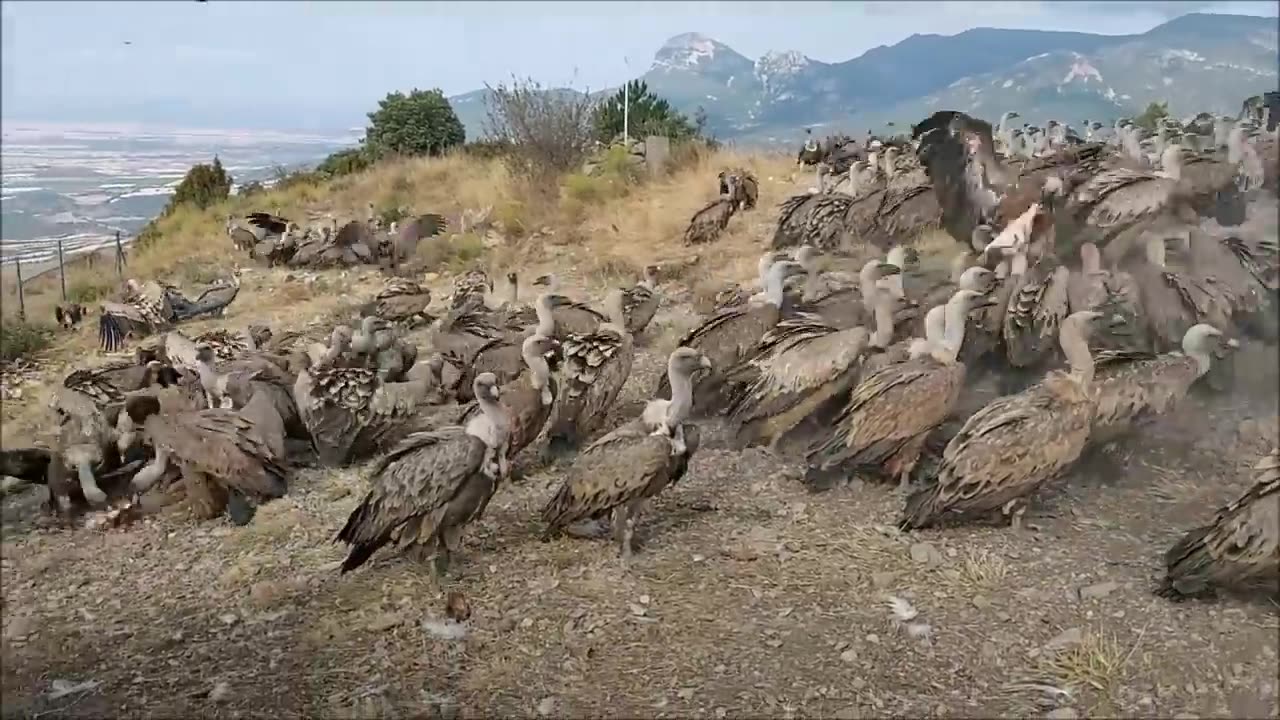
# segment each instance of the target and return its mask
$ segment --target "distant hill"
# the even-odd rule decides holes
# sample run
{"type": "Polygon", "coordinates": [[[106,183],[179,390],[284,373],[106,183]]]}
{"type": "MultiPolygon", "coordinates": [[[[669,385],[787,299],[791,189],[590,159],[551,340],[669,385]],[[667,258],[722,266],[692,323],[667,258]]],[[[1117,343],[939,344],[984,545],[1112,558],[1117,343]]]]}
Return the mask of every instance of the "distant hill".
{"type": "MultiPolygon", "coordinates": [[[[978,28],[952,36],[914,35],[892,46],[880,46],[846,62],[823,63],[793,51],[769,53],[753,61],[725,44],[695,32],[671,37],[656,53],[652,65],[643,78],[651,88],[690,115],[700,106],[707,112],[711,129],[721,138],[757,142],[794,142],[802,128],[813,126],[861,133],[893,121],[900,126],[917,121],[937,108],[960,109],[993,119],[1006,110],[1016,110],[1031,123],[1054,117],[1079,125],[1085,119],[1106,121],[1141,112],[1149,102],[1168,100],[1175,116],[1205,111],[1236,114],[1243,98],[1277,87],[1280,59],[1276,18],[1190,13],[1138,35],[1111,36],[1080,33],[978,28]]],[[[480,90],[451,99],[471,138],[482,134],[487,91],[480,90]]]]}

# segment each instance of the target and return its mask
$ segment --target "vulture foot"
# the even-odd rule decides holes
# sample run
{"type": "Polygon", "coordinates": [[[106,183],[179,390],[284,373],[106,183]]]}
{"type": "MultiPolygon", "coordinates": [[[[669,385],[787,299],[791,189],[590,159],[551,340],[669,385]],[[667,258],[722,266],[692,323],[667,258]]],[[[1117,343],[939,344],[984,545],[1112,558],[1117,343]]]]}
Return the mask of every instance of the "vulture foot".
{"type": "Polygon", "coordinates": [[[1013,530],[1020,531],[1023,529],[1023,518],[1028,508],[1028,503],[1025,498],[1016,498],[1006,503],[1001,509],[1002,514],[1008,517],[1013,530]]]}
{"type": "Polygon", "coordinates": [[[621,560],[624,567],[628,566],[633,555],[634,521],[632,509],[624,505],[614,509],[612,517],[613,533],[615,541],[619,543],[621,560]]]}
{"type": "Polygon", "coordinates": [[[457,527],[451,527],[442,530],[433,562],[433,567],[437,578],[443,578],[447,576],[454,557],[460,548],[461,528],[457,527]]]}
{"type": "Polygon", "coordinates": [[[244,496],[237,492],[232,491],[228,493],[226,508],[227,513],[233,524],[240,526],[245,526],[252,520],[256,512],[255,508],[244,496]]]}
{"type": "Polygon", "coordinates": [[[433,560],[433,567],[435,574],[438,578],[443,578],[447,576],[451,558],[449,551],[445,548],[441,547],[437,551],[433,560]]]}
{"type": "Polygon", "coordinates": [[[565,533],[573,537],[587,539],[600,539],[608,536],[610,531],[607,522],[600,519],[588,519],[565,527],[565,533]]]}
{"type": "Polygon", "coordinates": [[[913,489],[911,481],[911,468],[908,467],[901,472],[898,486],[896,492],[904,497],[910,494],[913,489]]]}

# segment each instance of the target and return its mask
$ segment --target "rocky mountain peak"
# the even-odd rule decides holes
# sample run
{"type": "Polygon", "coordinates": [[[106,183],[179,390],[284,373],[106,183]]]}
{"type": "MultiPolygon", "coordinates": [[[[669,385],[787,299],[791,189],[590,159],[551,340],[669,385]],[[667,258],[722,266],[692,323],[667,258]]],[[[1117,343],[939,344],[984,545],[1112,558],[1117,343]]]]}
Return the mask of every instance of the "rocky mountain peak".
{"type": "Polygon", "coordinates": [[[714,61],[718,55],[725,51],[733,53],[732,49],[701,33],[691,32],[677,35],[667,40],[655,54],[653,65],[655,69],[661,68],[690,70],[714,61]]]}
{"type": "Polygon", "coordinates": [[[793,75],[801,71],[812,62],[808,57],[799,52],[792,50],[790,51],[769,51],[755,62],[755,72],[763,81],[767,82],[769,78],[775,78],[793,75]]]}

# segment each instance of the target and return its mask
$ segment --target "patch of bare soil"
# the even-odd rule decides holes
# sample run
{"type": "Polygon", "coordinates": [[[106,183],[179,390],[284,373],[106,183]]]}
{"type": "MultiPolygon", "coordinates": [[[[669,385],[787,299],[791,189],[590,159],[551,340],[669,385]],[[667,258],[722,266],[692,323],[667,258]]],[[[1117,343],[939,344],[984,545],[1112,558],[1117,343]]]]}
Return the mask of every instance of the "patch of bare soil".
{"type": "MultiPolygon", "coordinates": [[[[332,539],[365,490],[365,469],[301,471],[287,498],[265,505],[247,528],[158,517],[120,532],[29,527],[35,491],[8,508],[0,571],[3,588],[3,713],[5,717],[587,717],[861,717],[865,716],[1254,717],[1277,715],[1277,607],[1264,600],[1171,603],[1151,595],[1167,547],[1249,486],[1248,466],[1276,440],[1276,396],[1251,384],[1228,396],[1200,397],[1126,443],[1089,454],[1077,470],[1040,496],[1024,531],[970,525],[904,535],[893,529],[902,501],[890,488],[862,484],[812,496],[799,484],[800,469],[760,450],[730,451],[713,421],[686,479],[656,500],[641,521],[641,551],[623,568],[612,544],[567,538],[540,543],[537,512],[559,482],[558,470],[529,460],[526,478],[501,490],[483,519],[468,529],[456,576],[437,582],[426,566],[383,555],[347,577],[337,574],[344,549],[332,539]],[[462,636],[444,617],[448,591],[462,592],[473,611],[462,636]]],[[[692,314],[679,306],[663,310],[645,339],[613,421],[638,411],[692,314]]]]}

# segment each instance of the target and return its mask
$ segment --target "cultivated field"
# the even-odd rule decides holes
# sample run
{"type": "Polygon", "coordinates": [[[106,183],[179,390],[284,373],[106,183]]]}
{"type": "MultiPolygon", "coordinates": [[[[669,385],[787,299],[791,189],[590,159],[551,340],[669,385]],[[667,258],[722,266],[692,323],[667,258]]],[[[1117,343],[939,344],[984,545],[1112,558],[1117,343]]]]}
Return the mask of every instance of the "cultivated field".
{"type": "MultiPolygon", "coordinates": [[[[868,717],[873,716],[1276,717],[1279,609],[1266,600],[1171,603],[1151,595],[1166,547],[1249,485],[1248,467],[1277,440],[1275,349],[1245,348],[1234,395],[1198,397],[1136,439],[1088,456],[1078,469],[1040,497],[1020,534],[1003,527],[966,526],[903,535],[893,528],[902,500],[888,488],[859,485],[810,496],[798,481],[801,469],[759,450],[729,451],[717,423],[710,422],[687,477],[656,500],[639,524],[642,547],[626,568],[608,543],[566,539],[540,543],[537,510],[558,484],[558,469],[531,464],[523,481],[502,487],[483,520],[467,528],[458,575],[438,582],[426,567],[385,555],[345,577],[336,572],[344,551],[330,541],[366,489],[363,469],[299,471],[283,500],[264,505],[247,528],[162,515],[124,530],[60,529],[38,519],[39,488],[5,500],[2,549],[4,717],[589,717],[868,717]],[[474,612],[462,631],[443,623],[446,591],[462,592],[474,612]]],[[[670,279],[615,413],[619,420],[637,412],[680,335],[699,321],[693,309],[724,281],[748,279],[772,229],[775,204],[812,182],[786,159],[720,154],[645,186],[549,198],[545,209],[523,198],[498,165],[459,158],[392,165],[327,188],[303,188],[267,197],[267,207],[300,216],[313,212],[363,213],[364,202],[404,198],[419,211],[488,207],[521,237],[486,251],[478,261],[494,271],[558,269],[571,289],[595,300],[606,285],[633,281],[646,263],[662,263],[670,279]],[[678,238],[690,214],[714,195],[716,170],[743,163],[761,178],[760,206],[731,220],[728,236],[710,248],[685,249],[678,238]]],[[[298,326],[357,302],[381,286],[376,271],[331,272],[310,285],[286,270],[246,272],[241,295],[218,324],[298,326]]],[[[136,259],[134,270],[182,281],[190,269],[235,261],[215,212],[171,218],[166,245],[136,259]]],[[[44,439],[46,388],[33,384],[3,409],[6,448],[44,439]]],[[[93,329],[85,327],[41,361],[48,383],[96,354],[93,329]]],[[[442,271],[430,281],[441,300],[468,244],[460,239],[437,250],[442,271]]],[[[930,238],[928,268],[944,265],[950,241],[930,238]]]]}

